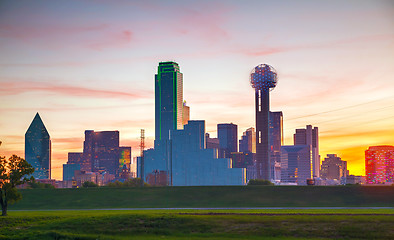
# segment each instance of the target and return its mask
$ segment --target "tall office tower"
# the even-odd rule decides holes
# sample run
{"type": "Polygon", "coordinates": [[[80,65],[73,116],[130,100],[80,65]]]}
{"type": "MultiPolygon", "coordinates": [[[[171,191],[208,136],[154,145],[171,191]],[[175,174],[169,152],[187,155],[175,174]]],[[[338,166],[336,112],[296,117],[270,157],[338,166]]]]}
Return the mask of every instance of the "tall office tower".
{"type": "Polygon", "coordinates": [[[214,149],[205,149],[205,121],[189,121],[183,130],[175,130],[171,131],[171,138],[168,145],[156,145],[155,148],[144,151],[144,168],[146,179],[158,183],[163,175],[167,174],[168,178],[167,185],[178,186],[192,186],[215,185],[244,185],[246,182],[245,168],[232,168],[231,163],[231,159],[225,158],[216,158],[214,155],[214,149]]]}
{"type": "Polygon", "coordinates": [[[283,129],[283,113],[280,111],[276,112],[270,112],[269,114],[270,120],[269,125],[270,129],[269,134],[270,132],[270,148],[272,152],[280,152],[280,149],[284,142],[283,129]]]}
{"type": "Polygon", "coordinates": [[[114,174],[117,175],[119,171],[119,131],[109,131],[95,132],[92,130],[85,130],[84,153],[84,162],[90,162],[92,167],[92,171],[95,172],[102,170],[106,171],[110,174],[114,174]]]}
{"type": "Polygon", "coordinates": [[[184,101],[183,104],[183,109],[182,107],[183,111],[182,109],[183,113],[182,120],[182,125],[186,125],[190,119],[190,107],[186,105],[186,101],[184,101]]]}
{"type": "Polygon", "coordinates": [[[80,170],[85,171],[91,172],[91,164],[89,160],[89,162],[83,161],[85,160],[83,152],[69,152],[68,155],[68,160],[67,164],[79,164],[80,166],[80,170]]]}
{"type": "Polygon", "coordinates": [[[239,151],[242,152],[256,153],[256,133],[254,128],[252,127],[250,128],[248,128],[243,134],[240,140],[239,141],[239,151]]]}
{"type": "Polygon", "coordinates": [[[80,164],[70,163],[66,163],[68,164],[63,164],[63,181],[69,181],[73,180],[74,175],[75,171],[81,170],[81,168],[80,164]]]}
{"type": "Polygon", "coordinates": [[[283,139],[283,113],[280,111],[276,112],[270,112],[269,115],[269,120],[270,120],[269,124],[270,130],[269,129],[270,141],[270,147],[271,153],[270,157],[271,169],[271,179],[277,181],[281,180],[280,179],[280,165],[281,159],[280,152],[281,154],[281,149],[280,149],[284,142],[283,139]]]}
{"type": "Polygon", "coordinates": [[[37,112],[25,135],[25,158],[28,163],[32,165],[35,170],[32,176],[37,179],[51,179],[51,143],[50,136],[43,122],[38,113],[37,112]]]}
{"type": "Polygon", "coordinates": [[[387,182],[394,183],[394,146],[385,146],[373,146],[369,147],[369,149],[365,151],[365,159],[366,179],[367,184],[381,184],[387,182]]]}
{"type": "Polygon", "coordinates": [[[306,129],[296,129],[296,133],[294,135],[294,145],[311,145],[312,160],[313,176],[316,177],[320,177],[320,161],[319,148],[318,131],[318,127],[316,127],[312,128],[312,126],[307,124],[306,129]]]}
{"type": "Polygon", "coordinates": [[[270,158],[269,129],[269,92],[274,89],[277,83],[277,74],[274,68],[268,65],[264,64],[260,64],[253,69],[250,75],[250,81],[251,85],[255,90],[255,103],[256,125],[256,175],[257,179],[271,180],[270,171],[271,167],[270,158]]]}
{"type": "Polygon", "coordinates": [[[281,146],[281,181],[287,183],[296,183],[299,185],[306,185],[308,179],[312,178],[311,160],[310,149],[310,145],[296,145],[292,146],[281,146]]]}
{"type": "Polygon", "coordinates": [[[219,149],[219,158],[231,158],[231,153],[233,152],[237,152],[238,150],[238,144],[237,146],[238,139],[237,135],[238,131],[237,129],[237,125],[231,123],[229,124],[218,124],[217,126],[217,130],[220,148],[219,149]]]}
{"type": "Polygon", "coordinates": [[[339,156],[338,158],[336,154],[327,154],[327,158],[324,159],[321,166],[320,177],[326,179],[332,179],[341,180],[342,177],[346,177],[348,176],[347,163],[346,161],[342,161],[340,157],[339,156]]]}
{"type": "Polygon", "coordinates": [[[158,68],[158,72],[155,76],[155,140],[165,140],[169,139],[169,131],[183,128],[182,122],[183,108],[183,75],[180,71],[178,63],[173,62],[160,62],[158,68]]]}

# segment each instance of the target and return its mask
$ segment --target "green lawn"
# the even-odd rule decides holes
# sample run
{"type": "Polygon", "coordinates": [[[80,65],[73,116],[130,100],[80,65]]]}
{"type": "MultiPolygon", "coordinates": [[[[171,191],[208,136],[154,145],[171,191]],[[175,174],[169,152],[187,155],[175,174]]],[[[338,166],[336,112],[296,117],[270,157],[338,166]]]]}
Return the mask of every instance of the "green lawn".
{"type": "Polygon", "coordinates": [[[23,196],[22,200],[9,208],[11,209],[28,210],[51,209],[91,209],[114,208],[144,208],[197,207],[394,207],[394,187],[328,186],[226,186],[216,186],[212,187],[161,187],[139,188],[105,188],[73,189],[28,189],[20,190],[23,196]]]}
{"type": "Polygon", "coordinates": [[[8,217],[0,217],[0,239],[211,239],[320,239],[324,238],[351,239],[394,239],[394,210],[390,209],[370,210],[357,210],[219,210],[212,211],[206,210],[175,210],[103,211],[98,210],[90,211],[10,211],[8,217]]]}

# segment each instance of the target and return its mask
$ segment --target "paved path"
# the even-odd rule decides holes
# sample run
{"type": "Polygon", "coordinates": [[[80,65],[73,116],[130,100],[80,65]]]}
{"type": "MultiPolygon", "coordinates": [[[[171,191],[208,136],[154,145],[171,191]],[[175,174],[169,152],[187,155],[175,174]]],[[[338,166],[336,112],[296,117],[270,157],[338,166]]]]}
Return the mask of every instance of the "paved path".
{"type": "Polygon", "coordinates": [[[344,209],[342,210],[363,209],[394,209],[394,207],[254,207],[250,208],[246,207],[232,207],[228,208],[111,208],[89,209],[48,209],[18,210],[7,210],[10,211],[91,211],[110,210],[119,211],[130,210],[134,211],[143,210],[339,210],[344,209]]]}

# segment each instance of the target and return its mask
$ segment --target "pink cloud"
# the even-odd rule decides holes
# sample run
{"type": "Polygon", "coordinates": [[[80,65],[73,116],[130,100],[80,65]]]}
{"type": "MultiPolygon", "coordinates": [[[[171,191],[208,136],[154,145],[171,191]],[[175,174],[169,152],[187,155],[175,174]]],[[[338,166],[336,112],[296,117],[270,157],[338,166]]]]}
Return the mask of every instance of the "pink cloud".
{"type": "Polygon", "coordinates": [[[316,43],[298,45],[288,46],[283,46],[273,47],[265,46],[257,47],[257,50],[251,50],[245,49],[238,51],[243,54],[251,56],[262,56],[275,54],[285,52],[301,50],[306,49],[316,49],[336,47],[338,46],[357,43],[365,43],[390,40],[390,41],[394,41],[394,35],[373,35],[369,36],[362,36],[353,38],[343,39],[328,42],[316,43]]]}
{"type": "Polygon", "coordinates": [[[106,24],[101,24],[82,26],[73,26],[61,25],[57,26],[47,25],[32,25],[30,24],[20,25],[0,24],[0,37],[19,40],[29,44],[33,44],[45,47],[59,48],[59,47],[63,48],[69,46],[77,46],[95,50],[102,50],[108,48],[121,48],[127,46],[132,42],[133,34],[129,29],[115,29],[106,24]]]}
{"type": "Polygon", "coordinates": [[[50,83],[46,82],[20,81],[5,81],[1,83],[2,87],[0,90],[0,95],[12,95],[19,94],[27,92],[46,92],[70,96],[90,97],[101,98],[133,98],[131,99],[140,98],[151,98],[152,93],[148,91],[138,90],[134,90],[130,92],[113,90],[108,90],[91,88],[79,86],[75,86],[63,84],[50,83]]]}

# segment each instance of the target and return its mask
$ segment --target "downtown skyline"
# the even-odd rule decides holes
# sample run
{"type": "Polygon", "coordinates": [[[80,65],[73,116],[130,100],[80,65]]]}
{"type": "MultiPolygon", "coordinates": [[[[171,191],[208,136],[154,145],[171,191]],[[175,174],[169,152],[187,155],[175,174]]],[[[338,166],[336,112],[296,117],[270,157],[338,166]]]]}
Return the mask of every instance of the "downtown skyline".
{"type": "Polygon", "coordinates": [[[394,113],[394,4],[389,1],[334,1],[317,3],[309,1],[281,1],[273,3],[266,1],[251,1],[247,4],[234,1],[193,2],[189,1],[149,1],[145,2],[121,1],[71,1],[66,3],[59,1],[3,1],[0,5],[0,68],[0,139],[3,143],[0,149],[0,154],[8,157],[13,153],[24,157],[24,135],[36,112],[40,114],[52,140],[52,177],[61,179],[62,164],[67,163],[67,152],[81,151],[85,130],[109,131],[116,130],[120,132],[120,144],[132,147],[133,156],[139,156],[139,136],[141,128],[145,129],[147,147],[153,147],[154,131],[154,77],[158,62],[172,60],[178,62],[183,75],[183,97],[190,108],[191,120],[205,120],[207,133],[216,138],[216,125],[220,123],[233,123],[238,125],[238,137],[249,127],[255,127],[254,104],[254,92],[249,83],[250,72],[256,65],[267,63],[278,71],[278,86],[270,93],[271,111],[283,111],[285,145],[292,145],[295,129],[311,125],[319,127],[321,161],[328,154],[336,154],[347,162],[350,174],[365,175],[364,152],[371,145],[394,145],[394,128],[392,121],[394,113]]]}

